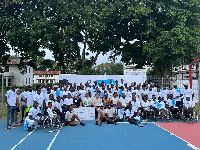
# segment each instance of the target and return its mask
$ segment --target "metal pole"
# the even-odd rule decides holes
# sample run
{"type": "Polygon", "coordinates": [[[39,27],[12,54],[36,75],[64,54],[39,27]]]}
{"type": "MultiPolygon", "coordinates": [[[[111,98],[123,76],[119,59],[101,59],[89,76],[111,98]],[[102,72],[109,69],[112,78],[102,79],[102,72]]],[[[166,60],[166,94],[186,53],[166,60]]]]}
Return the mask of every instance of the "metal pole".
{"type": "Polygon", "coordinates": [[[2,108],[4,105],[4,75],[2,73],[2,108]]]}
{"type": "Polygon", "coordinates": [[[164,78],[162,76],[162,88],[163,86],[164,78]]]}

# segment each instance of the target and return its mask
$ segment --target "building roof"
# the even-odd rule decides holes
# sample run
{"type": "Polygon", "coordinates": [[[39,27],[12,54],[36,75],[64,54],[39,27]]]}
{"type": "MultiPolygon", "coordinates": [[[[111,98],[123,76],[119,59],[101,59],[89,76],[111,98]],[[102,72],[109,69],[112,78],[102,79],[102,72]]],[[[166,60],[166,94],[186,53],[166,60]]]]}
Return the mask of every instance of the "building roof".
{"type": "Polygon", "coordinates": [[[34,75],[58,75],[62,72],[58,71],[36,71],[35,70],[34,75]]]}
{"type": "MultiPolygon", "coordinates": [[[[20,63],[20,59],[8,59],[7,63],[5,64],[8,65],[16,65],[20,63]]],[[[23,61],[28,63],[29,62],[31,61],[29,60],[23,60],[23,61]]],[[[0,64],[2,64],[1,62],[0,64]]]]}

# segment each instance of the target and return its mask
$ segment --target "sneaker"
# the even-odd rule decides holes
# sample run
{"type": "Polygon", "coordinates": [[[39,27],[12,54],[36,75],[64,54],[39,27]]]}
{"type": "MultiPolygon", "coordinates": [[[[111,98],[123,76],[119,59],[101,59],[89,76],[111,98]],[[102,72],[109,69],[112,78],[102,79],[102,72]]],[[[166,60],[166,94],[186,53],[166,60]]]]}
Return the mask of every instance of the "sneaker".
{"type": "Polygon", "coordinates": [[[114,122],[115,125],[117,125],[117,122],[114,122]]]}
{"type": "Polygon", "coordinates": [[[24,121],[23,118],[20,122],[21,123],[25,122],[24,121]]]}
{"type": "Polygon", "coordinates": [[[95,125],[98,125],[98,121],[96,121],[95,125]]]}
{"type": "Polygon", "coordinates": [[[80,125],[84,126],[86,125],[82,122],[81,121],[80,125]]]}
{"type": "Polygon", "coordinates": [[[143,127],[143,124],[138,124],[139,127],[143,127]]]}
{"type": "Polygon", "coordinates": [[[98,126],[102,126],[102,123],[101,122],[97,123],[100,125],[98,126]]]}
{"type": "Polygon", "coordinates": [[[12,125],[11,128],[16,128],[16,126],[14,125],[12,125]]]}
{"type": "Polygon", "coordinates": [[[11,130],[11,127],[9,126],[6,127],[7,130],[11,130]]]}

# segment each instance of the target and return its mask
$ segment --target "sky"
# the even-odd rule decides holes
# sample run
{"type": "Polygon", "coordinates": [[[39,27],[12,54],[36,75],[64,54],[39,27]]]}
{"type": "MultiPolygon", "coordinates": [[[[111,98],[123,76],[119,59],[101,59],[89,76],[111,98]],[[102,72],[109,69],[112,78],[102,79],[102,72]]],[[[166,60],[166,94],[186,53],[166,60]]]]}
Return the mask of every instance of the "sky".
{"type": "MultiPolygon", "coordinates": [[[[102,54],[99,55],[97,61],[96,60],[96,65],[98,65],[102,63],[107,63],[105,62],[109,63],[112,62],[108,60],[110,59],[108,59],[110,54],[112,53],[108,52],[107,54],[103,56],[102,54]]],[[[50,59],[54,60],[52,52],[51,52],[47,49],[45,49],[46,55],[44,58],[46,59],[50,59]]],[[[121,56],[117,57],[116,61],[115,62],[115,63],[119,63],[121,59],[121,56]]],[[[13,50],[11,50],[10,54],[12,55],[16,55],[15,54],[13,50]]],[[[91,56],[95,56],[95,54],[90,52],[89,51],[90,55],[91,56]]],[[[87,59],[87,56],[86,57],[87,59]]]]}

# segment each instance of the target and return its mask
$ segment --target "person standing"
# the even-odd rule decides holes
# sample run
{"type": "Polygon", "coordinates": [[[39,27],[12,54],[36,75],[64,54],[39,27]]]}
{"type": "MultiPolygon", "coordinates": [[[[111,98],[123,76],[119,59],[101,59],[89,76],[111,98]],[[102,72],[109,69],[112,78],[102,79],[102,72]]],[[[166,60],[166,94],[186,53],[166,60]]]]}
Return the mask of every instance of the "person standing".
{"type": "Polygon", "coordinates": [[[14,121],[14,117],[16,109],[16,93],[15,91],[16,87],[14,84],[11,89],[11,90],[8,91],[5,97],[5,100],[7,108],[7,125],[6,129],[9,130],[12,128],[15,128],[14,121]],[[10,121],[11,118],[11,123],[10,121]]]}

